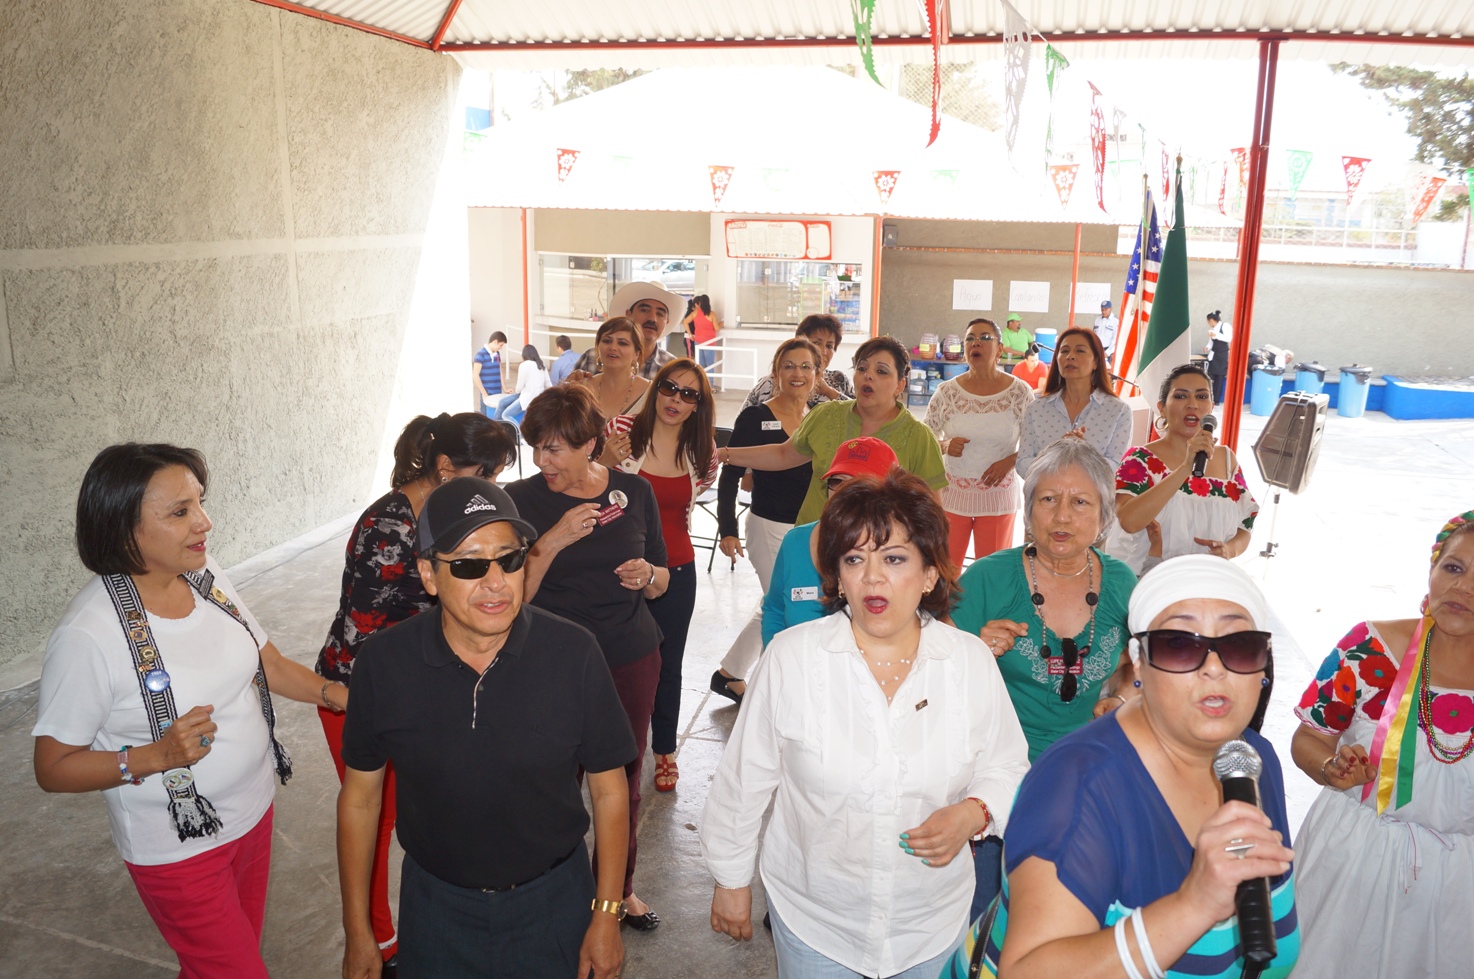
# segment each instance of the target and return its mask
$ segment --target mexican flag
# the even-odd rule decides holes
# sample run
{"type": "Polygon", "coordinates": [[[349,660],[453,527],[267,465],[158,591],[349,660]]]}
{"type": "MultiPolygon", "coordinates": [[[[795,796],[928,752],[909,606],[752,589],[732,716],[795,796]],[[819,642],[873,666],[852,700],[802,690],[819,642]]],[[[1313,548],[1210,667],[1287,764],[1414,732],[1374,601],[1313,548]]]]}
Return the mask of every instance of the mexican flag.
{"type": "Polygon", "coordinates": [[[1181,156],[1176,163],[1174,225],[1167,234],[1149,320],[1142,343],[1135,380],[1148,403],[1156,406],[1161,384],[1173,368],[1189,362],[1191,353],[1189,336],[1190,312],[1184,200],[1181,179],[1181,156]]]}

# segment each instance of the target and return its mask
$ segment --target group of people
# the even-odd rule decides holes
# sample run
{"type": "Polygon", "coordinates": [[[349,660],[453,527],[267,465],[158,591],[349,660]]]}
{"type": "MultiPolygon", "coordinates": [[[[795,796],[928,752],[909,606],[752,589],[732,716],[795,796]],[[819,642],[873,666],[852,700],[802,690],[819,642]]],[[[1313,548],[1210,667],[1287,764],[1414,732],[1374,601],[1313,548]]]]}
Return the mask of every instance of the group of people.
{"type": "Polygon", "coordinates": [[[661,918],[634,890],[642,768],[648,742],[657,791],[675,790],[683,655],[698,588],[689,516],[700,493],[718,481],[720,549],[752,561],[765,595],[709,683],[739,711],[698,827],[702,854],[713,879],[711,927],[740,940],[754,936],[752,880],[761,873],[780,976],[1237,976],[1245,960],[1233,899],[1240,881],[1266,877],[1277,953],[1262,975],[1454,976],[1474,951],[1474,933],[1457,925],[1474,899],[1474,512],[1440,531],[1421,620],[1359,624],[1335,649],[1299,703],[1292,762],[1324,788],[1292,850],[1276,751],[1260,734],[1275,674],[1267,603],[1233,558],[1247,546],[1255,508],[1233,454],[1201,427],[1214,395],[1204,371],[1179,367],[1158,392],[1159,438],[1131,447],[1130,411],[1113,393],[1094,331],[1063,331],[1041,396],[999,368],[1002,330],[983,318],[967,325],[967,373],[942,385],[922,421],[904,406],[910,357],[890,336],[861,343],[850,376],[829,368],[843,331],[833,317],[807,317],[719,444],[712,389],[700,364],[657,348],[679,307],[658,285],[635,283],[567,378],[529,398],[519,424],[538,471],[502,487],[496,480],[517,453],[516,433],[481,412],[414,418],[397,441],[390,491],[363,512],[347,542],[341,598],[314,672],[281,655],[207,551],[206,461],[193,449],[130,443],[105,448],[86,473],[78,500],[77,550],[94,577],[74,599],[48,643],[36,729],[36,780],[49,792],[103,791],[120,856],[185,976],[266,976],[260,953],[275,784],[291,776],[290,758],[275,736],[273,694],[315,705],[341,781],[337,829],[346,977],[620,976],[623,926],[650,932],[661,918]],[[1232,738],[1257,758],[1260,807],[1222,801],[1213,756],[1232,738]],[[388,898],[389,841],[396,828],[404,851],[397,922],[388,898]],[[749,475],[752,504],[739,534],[734,500],[749,475]]]}

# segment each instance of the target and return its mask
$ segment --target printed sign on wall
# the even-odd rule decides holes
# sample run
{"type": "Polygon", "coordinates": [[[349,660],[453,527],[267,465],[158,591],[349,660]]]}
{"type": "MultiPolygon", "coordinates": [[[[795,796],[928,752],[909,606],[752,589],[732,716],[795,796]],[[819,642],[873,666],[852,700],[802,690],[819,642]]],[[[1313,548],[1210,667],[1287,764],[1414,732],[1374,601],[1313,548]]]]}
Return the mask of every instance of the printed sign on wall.
{"type": "Polygon", "coordinates": [[[953,290],[952,309],[959,311],[990,311],[992,307],[993,280],[953,279],[953,290]]]}
{"type": "Polygon", "coordinates": [[[1009,301],[1009,311],[1023,313],[1031,312],[1045,313],[1049,311],[1050,282],[1046,281],[1032,281],[1014,280],[1010,282],[1009,301]]]}
{"type": "Polygon", "coordinates": [[[1075,296],[1075,310],[1077,315],[1088,315],[1092,317],[1098,317],[1101,303],[1108,300],[1114,302],[1112,295],[1113,284],[1108,282],[1079,282],[1076,287],[1075,296]]]}

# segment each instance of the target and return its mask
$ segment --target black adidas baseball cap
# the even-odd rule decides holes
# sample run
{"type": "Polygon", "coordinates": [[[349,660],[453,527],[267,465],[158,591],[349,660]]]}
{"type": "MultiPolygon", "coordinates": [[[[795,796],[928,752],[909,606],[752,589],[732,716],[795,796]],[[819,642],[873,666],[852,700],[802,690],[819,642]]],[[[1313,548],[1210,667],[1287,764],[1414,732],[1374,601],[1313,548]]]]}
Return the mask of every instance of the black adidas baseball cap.
{"type": "Polygon", "coordinates": [[[440,485],[429,494],[418,518],[416,534],[418,554],[422,557],[454,550],[469,534],[483,526],[499,522],[511,522],[530,544],[539,536],[535,528],[520,517],[513,501],[505,491],[490,481],[477,477],[466,476],[452,479],[440,485]]]}

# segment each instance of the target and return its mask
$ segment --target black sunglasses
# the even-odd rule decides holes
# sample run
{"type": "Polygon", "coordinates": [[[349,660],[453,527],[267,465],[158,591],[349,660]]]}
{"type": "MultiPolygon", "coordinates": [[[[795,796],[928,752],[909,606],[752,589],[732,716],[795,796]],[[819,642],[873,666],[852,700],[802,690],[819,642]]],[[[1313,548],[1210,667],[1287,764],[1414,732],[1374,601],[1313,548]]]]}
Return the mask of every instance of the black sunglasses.
{"type": "Polygon", "coordinates": [[[465,580],[478,580],[486,576],[492,564],[496,563],[504,573],[510,574],[522,570],[530,547],[525,545],[521,548],[493,558],[464,558],[448,560],[436,557],[432,560],[448,565],[453,577],[465,580]]]}
{"type": "MultiPolygon", "coordinates": [[[[1073,638],[1065,638],[1060,641],[1065,672],[1061,680],[1060,695],[1061,702],[1070,703],[1078,694],[1078,679],[1074,671],[1082,657],[1090,648],[1080,649],[1073,638]]],[[[1051,658],[1052,652],[1047,644],[1043,650],[1043,656],[1046,662],[1051,658]]]]}
{"type": "Polygon", "coordinates": [[[1271,633],[1258,631],[1242,631],[1223,636],[1210,637],[1179,630],[1162,629],[1135,633],[1148,663],[1158,670],[1171,673],[1190,673],[1202,668],[1210,651],[1215,652],[1226,669],[1237,674],[1253,674],[1266,670],[1272,650],[1271,633]]]}
{"type": "Polygon", "coordinates": [[[681,387],[668,379],[660,380],[657,388],[659,393],[669,397],[679,396],[685,403],[693,405],[698,404],[701,400],[701,393],[696,389],[681,387]]]}
{"type": "Polygon", "coordinates": [[[826,493],[832,493],[851,479],[852,477],[841,475],[828,477],[824,482],[826,493]]]}

